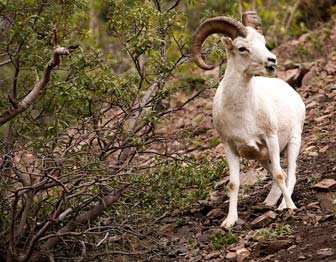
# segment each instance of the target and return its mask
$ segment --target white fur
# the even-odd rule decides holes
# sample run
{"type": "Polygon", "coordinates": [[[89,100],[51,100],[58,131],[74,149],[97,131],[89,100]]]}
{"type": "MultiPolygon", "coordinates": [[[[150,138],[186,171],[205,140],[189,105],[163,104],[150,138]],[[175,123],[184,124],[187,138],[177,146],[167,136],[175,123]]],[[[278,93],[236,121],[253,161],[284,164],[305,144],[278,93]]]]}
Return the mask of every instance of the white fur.
{"type": "Polygon", "coordinates": [[[225,37],[224,42],[228,57],[228,62],[224,77],[220,83],[214,98],[213,114],[214,124],[224,144],[225,152],[230,172],[230,180],[229,184],[230,200],[228,216],[220,226],[227,228],[233,226],[238,219],[237,206],[239,186],[239,157],[258,160],[273,176],[273,184],[270,192],[264,202],[267,205],[275,205],[283,193],[283,200],[278,209],[288,208],[292,209],[296,208],[291,198],[296,180],[295,174],[297,158],[301,142],[301,134],[304,122],[305,112],[305,107],[299,95],[285,81],[275,78],[267,78],[254,75],[266,73],[265,66],[272,66],[276,64],[275,56],[265,46],[265,41],[263,36],[248,26],[248,34],[246,38],[238,37],[233,40],[225,37]],[[280,166],[280,153],[287,147],[288,159],[288,177],[280,166]],[[240,47],[248,48],[248,52],[239,52],[240,47]]]}

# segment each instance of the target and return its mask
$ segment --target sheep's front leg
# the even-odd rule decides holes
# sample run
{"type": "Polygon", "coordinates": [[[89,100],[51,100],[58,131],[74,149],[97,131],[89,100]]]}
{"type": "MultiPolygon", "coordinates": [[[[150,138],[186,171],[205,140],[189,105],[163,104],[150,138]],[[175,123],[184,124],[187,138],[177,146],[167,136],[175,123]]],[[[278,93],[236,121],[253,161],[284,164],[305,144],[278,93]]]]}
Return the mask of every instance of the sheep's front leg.
{"type": "Polygon", "coordinates": [[[270,165],[271,171],[274,181],[276,181],[282,193],[287,208],[294,209],[296,209],[296,207],[293,201],[292,201],[290,192],[286,184],[286,176],[280,165],[280,152],[278,139],[276,135],[269,137],[266,142],[268,147],[271,164],[270,165]]]}
{"type": "Polygon", "coordinates": [[[228,228],[232,227],[236,222],[238,219],[237,205],[238,203],[238,195],[240,183],[239,178],[239,156],[236,155],[228,144],[224,144],[224,146],[226,158],[229,168],[230,177],[228,186],[229,192],[229,210],[227,218],[222,222],[221,227],[228,228]]]}

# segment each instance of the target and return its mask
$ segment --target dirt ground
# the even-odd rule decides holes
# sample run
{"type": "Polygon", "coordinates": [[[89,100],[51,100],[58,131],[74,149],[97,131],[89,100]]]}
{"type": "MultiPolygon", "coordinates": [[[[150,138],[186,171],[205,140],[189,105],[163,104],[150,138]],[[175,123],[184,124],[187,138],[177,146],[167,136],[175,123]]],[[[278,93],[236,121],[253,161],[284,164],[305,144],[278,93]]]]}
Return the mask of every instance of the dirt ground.
{"type": "MultiPolygon", "coordinates": [[[[217,234],[219,243],[226,232],[218,226],[226,216],[228,209],[228,196],[224,193],[225,183],[215,188],[207,200],[198,202],[186,210],[180,210],[164,216],[157,220],[154,226],[155,236],[163,247],[167,256],[156,261],[322,261],[336,261],[336,184],[336,131],[336,52],[331,49],[328,55],[316,59],[309,67],[301,78],[296,89],[304,100],[307,110],[303,136],[302,149],[298,160],[297,177],[297,182],[293,195],[293,200],[299,208],[293,212],[287,210],[278,211],[273,208],[268,210],[259,205],[265,198],[271,186],[271,179],[262,180],[251,186],[245,188],[238,206],[240,220],[230,233],[238,235],[237,243],[224,245],[217,250],[214,244],[213,236],[217,234]],[[269,237],[261,237],[255,232],[265,232],[262,228],[278,233],[269,237]],[[281,232],[280,226],[291,230],[281,232]],[[324,185],[318,185],[322,180],[324,185]]],[[[177,127],[190,125],[191,119],[201,113],[206,117],[199,124],[208,137],[216,136],[211,123],[211,108],[213,91],[211,91],[193,103],[180,115],[176,114],[177,127]],[[179,124],[180,119],[185,119],[179,124]]],[[[221,144],[211,149],[202,149],[203,153],[215,158],[224,151],[221,144]]],[[[263,172],[253,161],[243,166],[243,173],[250,169],[263,172]]],[[[285,54],[287,48],[276,50],[278,55],[285,54]]],[[[335,49],[335,37],[331,39],[335,49]]]]}

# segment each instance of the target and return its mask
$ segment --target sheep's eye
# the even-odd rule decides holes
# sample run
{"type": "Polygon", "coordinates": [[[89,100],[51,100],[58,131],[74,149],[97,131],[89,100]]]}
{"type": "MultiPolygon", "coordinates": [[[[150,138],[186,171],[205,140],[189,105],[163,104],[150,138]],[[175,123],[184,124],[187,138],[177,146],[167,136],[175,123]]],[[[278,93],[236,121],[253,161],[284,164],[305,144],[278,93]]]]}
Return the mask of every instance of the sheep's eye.
{"type": "Polygon", "coordinates": [[[241,54],[242,53],[248,52],[248,49],[244,47],[239,47],[238,50],[241,54]]]}

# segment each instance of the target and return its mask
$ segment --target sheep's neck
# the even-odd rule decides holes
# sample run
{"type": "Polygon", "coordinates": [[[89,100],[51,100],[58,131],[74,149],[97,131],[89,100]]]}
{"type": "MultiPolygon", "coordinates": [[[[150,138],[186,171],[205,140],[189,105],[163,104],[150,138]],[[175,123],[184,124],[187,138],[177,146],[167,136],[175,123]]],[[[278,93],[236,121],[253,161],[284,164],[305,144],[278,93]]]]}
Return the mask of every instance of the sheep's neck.
{"type": "Polygon", "coordinates": [[[226,70],[225,75],[222,81],[223,88],[222,89],[222,101],[226,107],[229,106],[233,106],[235,110],[242,109],[246,108],[250,106],[253,99],[253,89],[251,84],[252,76],[248,76],[242,73],[236,71],[229,63],[226,70]]]}

